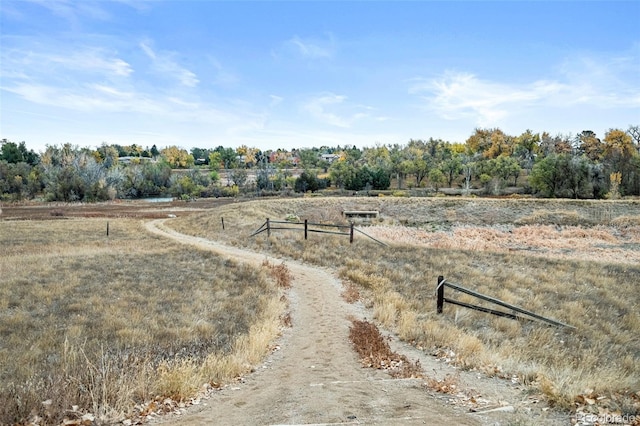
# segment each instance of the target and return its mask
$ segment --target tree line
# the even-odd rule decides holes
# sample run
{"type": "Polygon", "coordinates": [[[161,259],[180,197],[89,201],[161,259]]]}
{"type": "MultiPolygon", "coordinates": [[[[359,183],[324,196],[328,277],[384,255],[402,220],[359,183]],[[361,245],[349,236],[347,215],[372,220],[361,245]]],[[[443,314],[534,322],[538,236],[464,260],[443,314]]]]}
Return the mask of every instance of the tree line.
{"type": "Polygon", "coordinates": [[[640,195],[640,126],[629,126],[628,130],[610,129],[601,140],[594,132],[586,130],[576,135],[552,135],[528,130],[517,136],[508,135],[498,128],[476,129],[464,143],[454,143],[433,138],[412,140],[405,144],[378,145],[361,149],[354,146],[265,151],[245,146],[234,148],[220,146],[214,149],[193,148],[189,151],[176,146],[144,148],[136,145],[125,146],[104,143],[97,150],[68,144],[47,146],[44,152],[37,153],[28,149],[25,142],[0,141],[0,200],[42,199],[48,201],[101,201],[119,198],[138,198],[160,196],[184,197],[233,196],[243,192],[274,193],[285,191],[307,192],[333,188],[356,191],[390,189],[425,188],[435,191],[446,188],[500,195],[508,187],[519,187],[522,192],[544,197],[605,199],[640,195]],[[303,170],[297,177],[293,177],[292,168],[303,170]]]}

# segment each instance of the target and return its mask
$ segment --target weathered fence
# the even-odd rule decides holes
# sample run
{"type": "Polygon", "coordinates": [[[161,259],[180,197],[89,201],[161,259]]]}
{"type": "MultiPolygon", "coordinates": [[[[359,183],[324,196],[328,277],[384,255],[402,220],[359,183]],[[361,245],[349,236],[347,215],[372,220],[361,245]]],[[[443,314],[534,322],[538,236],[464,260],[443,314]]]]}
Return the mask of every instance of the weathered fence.
{"type": "Polygon", "coordinates": [[[350,243],[353,243],[355,231],[382,245],[387,246],[385,243],[372,237],[356,227],[351,222],[349,225],[335,224],[312,223],[305,219],[304,222],[280,221],[276,221],[268,219],[254,232],[249,237],[255,236],[263,232],[267,232],[267,237],[271,237],[271,232],[277,230],[283,230],[304,231],[304,239],[307,240],[309,233],[330,234],[345,236],[348,235],[350,243]],[[327,229],[329,228],[338,229],[338,231],[327,229]],[[340,231],[341,229],[349,231],[340,231]]]}
{"type": "Polygon", "coordinates": [[[541,316],[525,309],[509,304],[493,297],[487,296],[453,283],[446,281],[443,276],[439,276],[436,288],[436,306],[438,314],[442,314],[445,302],[451,304],[492,314],[497,316],[506,317],[512,319],[535,319],[552,325],[564,327],[575,328],[573,326],[541,316]],[[503,307],[529,317],[523,317],[516,314],[497,310],[472,304],[466,303],[445,297],[444,293],[445,287],[465,293],[480,299],[503,307]]]}

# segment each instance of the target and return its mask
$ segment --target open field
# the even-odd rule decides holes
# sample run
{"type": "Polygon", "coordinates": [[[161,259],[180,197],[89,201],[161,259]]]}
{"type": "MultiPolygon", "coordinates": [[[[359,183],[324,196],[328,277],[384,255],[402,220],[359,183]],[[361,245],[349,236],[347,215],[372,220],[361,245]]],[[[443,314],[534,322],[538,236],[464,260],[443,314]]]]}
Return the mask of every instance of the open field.
{"type": "MultiPolygon", "coordinates": [[[[312,263],[338,270],[344,281],[357,285],[379,323],[396,331],[403,339],[460,367],[514,380],[543,392],[551,404],[564,411],[590,410],[602,413],[640,414],[640,314],[638,286],[640,282],[640,201],[603,202],[559,200],[509,200],[428,198],[308,198],[290,200],[255,201],[186,216],[170,222],[170,226],[180,231],[312,263]],[[446,305],[444,315],[436,315],[434,292],[437,276],[577,327],[574,329],[558,329],[527,321],[515,321],[446,305]],[[381,217],[363,231],[385,239],[391,245],[390,249],[358,236],[351,247],[345,237],[312,234],[306,242],[299,231],[277,231],[268,242],[265,234],[247,238],[267,217],[279,221],[290,215],[316,222],[343,223],[342,210],[380,210],[381,217]],[[584,401],[598,401],[591,406],[584,401]],[[224,217],[225,231],[220,225],[224,217]]],[[[463,295],[458,300],[472,302],[463,295]]]]}
{"type": "MultiPolygon", "coordinates": [[[[337,272],[349,289],[373,311],[375,320],[424,352],[460,369],[521,384],[565,412],[640,415],[640,326],[638,286],[640,279],[640,202],[435,198],[304,198],[220,204],[213,200],[190,203],[109,203],[93,205],[4,206],[0,224],[0,408],[0,424],[29,419],[51,424],[92,412],[97,422],[134,416],[158,406],[165,395],[184,400],[197,393],[203,383],[217,384],[244,372],[264,354],[266,343],[277,334],[284,303],[267,273],[283,278],[281,269],[268,264],[259,271],[196,248],[186,248],[147,232],[141,219],[179,216],[165,224],[184,233],[318,265],[337,272]],[[534,322],[510,320],[447,305],[443,315],[436,315],[434,291],[437,276],[575,326],[576,330],[551,328],[534,322]],[[344,223],[343,210],[379,210],[380,217],[360,228],[391,245],[386,248],[358,235],[352,246],[346,237],[311,234],[305,242],[301,232],[283,231],[248,237],[268,217],[277,221],[289,216],[325,223],[344,223]],[[107,218],[110,223],[110,237],[105,234],[107,218]]],[[[456,294],[460,301],[476,302],[456,294]]]]}
{"type": "Polygon", "coordinates": [[[141,200],[116,200],[111,202],[95,203],[42,203],[36,202],[8,203],[0,204],[0,220],[50,220],[68,218],[135,218],[146,219],[165,218],[171,214],[185,214],[236,202],[231,198],[208,198],[188,202],[182,201],[167,201],[160,199],[156,202],[141,200]]]}
{"type": "Polygon", "coordinates": [[[79,419],[88,412],[97,423],[110,422],[139,414],[149,405],[168,397],[180,400],[195,396],[204,383],[213,386],[228,381],[247,371],[269,348],[265,345],[279,333],[280,316],[284,308],[280,291],[267,268],[254,268],[221,258],[206,251],[185,247],[148,233],[139,219],[110,219],[110,234],[106,237],[106,220],[72,218],[67,220],[30,221],[0,221],[0,424],[35,423],[60,424],[63,419],[79,419]]]}

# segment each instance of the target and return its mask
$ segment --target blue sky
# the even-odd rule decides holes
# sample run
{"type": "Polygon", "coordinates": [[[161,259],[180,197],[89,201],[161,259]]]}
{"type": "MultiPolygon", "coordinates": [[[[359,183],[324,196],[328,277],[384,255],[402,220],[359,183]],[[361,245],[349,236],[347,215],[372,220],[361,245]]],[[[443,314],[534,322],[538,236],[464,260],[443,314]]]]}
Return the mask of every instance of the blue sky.
{"type": "Polygon", "coordinates": [[[210,148],[246,145],[263,149],[407,143],[410,139],[440,138],[452,142],[464,142],[476,128],[498,127],[514,137],[525,131],[573,134],[589,129],[602,138],[608,129],[640,124],[640,1],[501,1],[497,2],[373,1],[344,2],[278,1],[183,1],[1,0],[0,7],[0,138],[27,142],[27,147],[42,151],[46,145],[67,143],[92,147],[107,143],[210,148]]]}

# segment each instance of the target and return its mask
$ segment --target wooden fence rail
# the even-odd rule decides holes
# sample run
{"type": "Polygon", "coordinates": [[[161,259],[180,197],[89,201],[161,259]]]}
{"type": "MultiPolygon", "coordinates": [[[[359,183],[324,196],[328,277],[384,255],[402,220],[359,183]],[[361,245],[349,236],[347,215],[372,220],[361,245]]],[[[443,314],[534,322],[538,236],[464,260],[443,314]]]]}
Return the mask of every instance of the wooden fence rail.
{"type": "Polygon", "coordinates": [[[309,233],[329,234],[340,235],[344,236],[349,235],[350,243],[353,243],[355,231],[371,239],[377,243],[385,246],[389,246],[383,242],[372,237],[361,230],[354,227],[353,222],[348,225],[334,224],[326,224],[309,222],[305,218],[304,222],[278,221],[274,221],[267,218],[265,222],[255,231],[249,236],[251,237],[255,236],[263,232],[267,231],[267,237],[271,237],[271,231],[276,230],[304,230],[304,239],[307,240],[309,233]],[[311,227],[328,228],[333,228],[340,229],[337,231],[311,228],[311,227]],[[338,231],[341,229],[348,229],[348,232],[338,231]]]}
{"type": "Polygon", "coordinates": [[[555,320],[544,317],[524,309],[507,303],[493,297],[487,296],[453,283],[446,281],[443,276],[439,276],[436,288],[436,293],[437,299],[436,306],[438,315],[443,313],[444,302],[456,305],[503,317],[514,319],[535,319],[552,325],[564,327],[575,328],[575,327],[555,320]],[[445,287],[465,293],[480,299],[503,307],[532,318],[518,316],[517,314],[492,309],[480,306],[470,304],[444,297],[444,291],[445,287]]]}

